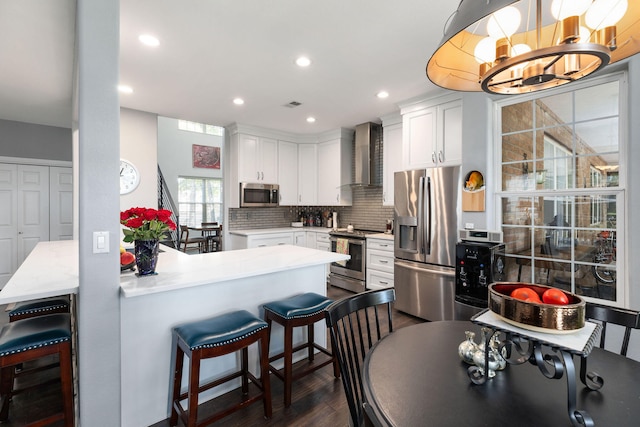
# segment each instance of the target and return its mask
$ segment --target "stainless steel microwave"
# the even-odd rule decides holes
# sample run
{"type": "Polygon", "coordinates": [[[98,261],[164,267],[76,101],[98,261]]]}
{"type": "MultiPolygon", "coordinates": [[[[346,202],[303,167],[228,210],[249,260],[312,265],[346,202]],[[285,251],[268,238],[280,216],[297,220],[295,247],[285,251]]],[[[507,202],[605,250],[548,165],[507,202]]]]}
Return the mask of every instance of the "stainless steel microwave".
{"type": "Polygon", "coordinates": [[[240,184],[240,207],[279,207],[279,185],[275,184],[242,183],[241,183],[240,184]]]}

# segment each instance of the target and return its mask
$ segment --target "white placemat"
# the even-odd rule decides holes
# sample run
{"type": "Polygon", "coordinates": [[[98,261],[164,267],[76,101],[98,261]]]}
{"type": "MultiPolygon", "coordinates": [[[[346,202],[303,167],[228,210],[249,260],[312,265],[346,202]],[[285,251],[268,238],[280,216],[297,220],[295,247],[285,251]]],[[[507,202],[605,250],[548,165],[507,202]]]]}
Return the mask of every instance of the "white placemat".
{"type": "Polygon", "coordinates": [[[585,355],[589,354],[600,331],[600,325],[590,321],[586,321],[584,327],[574,332],[559,334],[538,332],[518,327],[503,320],[503,318],[492,311],[488,309],[470,319],[475,323],[486,326],[493,327],[502,331],[512,332],[524,337],[536,340],[548,345],[555,346],[578,354],[585,355]]]}

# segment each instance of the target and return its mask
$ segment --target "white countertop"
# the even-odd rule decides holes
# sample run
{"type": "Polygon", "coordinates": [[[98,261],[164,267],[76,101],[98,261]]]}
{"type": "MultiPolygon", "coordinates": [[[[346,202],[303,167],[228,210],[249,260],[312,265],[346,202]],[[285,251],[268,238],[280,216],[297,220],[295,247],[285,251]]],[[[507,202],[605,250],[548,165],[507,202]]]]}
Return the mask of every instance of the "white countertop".
{"type": "Polygon", "coordinates": [[[4,304],[63,295],[77,293],[79,285],[79,247],[77,239],[61,241],[39,242],[0,292],[0,304],[4,304]]]}
{"type": "MultiPolygon", "coordinates": [[[[162,245],[156,270],[157,275],[139,277],[131,270],[121,273],[120,278],[121,291],[124,297],[132,297],[265,274],[349,259],[350,256],[291,245],[280,245],[274,247],[270,247],[189,255],[162,245]]],[[[0,305],[16,302],[69,294],[78,292],[79,284],[79,256],[78,241],[53,241],[39,243],[0,292],[0,305]]]]}
{"type": "Polygon", "coordinates": [[[126,272],[121,274],[121,291],[124,297],[132,297],[215,283],[294,269],[304,267],[329,263],[349,259],[347,255],[290,245],[276,246],[188,255],[170,248],[162,247],[164,252],[160,253],[156,270],[158,274],[138,278],[133,272],[126,272]]]}
{"type": "Polygon", "coordinates": [[[309,231],[325,233],[328,233],[333,229],[324,227],[283,227],[281,228],[252,229],[229,230],[229,234],[233,234],[245,236],[257,235],[277,233],[291,232],[304,231],[309,231]]]}

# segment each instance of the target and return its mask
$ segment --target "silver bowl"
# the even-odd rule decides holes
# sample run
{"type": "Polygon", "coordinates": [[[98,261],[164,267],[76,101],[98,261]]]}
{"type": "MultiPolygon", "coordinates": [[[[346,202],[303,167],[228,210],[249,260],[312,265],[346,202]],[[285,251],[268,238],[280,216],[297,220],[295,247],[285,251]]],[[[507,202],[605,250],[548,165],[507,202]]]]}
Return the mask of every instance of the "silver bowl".
{"type": "Polygon", "coordinates": [[[537,329],[561,332],[571,332],[583,328],[585,324],[585,301],[577,295],[563,291],[569,299],[569,305],[560,305],[530,302],[513,298],[509,295],[514,290],[522,287],[531,288],[540,295],[552,287],[536,284],[516,282],[496,282],[489,285],[489,309],[511,323],[521,326],[527,329],[537,329]]]}

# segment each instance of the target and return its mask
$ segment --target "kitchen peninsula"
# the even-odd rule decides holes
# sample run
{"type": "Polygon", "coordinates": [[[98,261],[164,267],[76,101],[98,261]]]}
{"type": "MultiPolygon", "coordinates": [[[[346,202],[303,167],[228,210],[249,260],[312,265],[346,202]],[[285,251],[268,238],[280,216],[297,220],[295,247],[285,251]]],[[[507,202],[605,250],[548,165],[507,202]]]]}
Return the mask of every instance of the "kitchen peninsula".
{"type": "MultiPolygon", "coordinates": [[[[244,309],[261,316],[261,304],[304,292],[314,292],[326,295],[325,263],[348,259],[345,255],[288,245],[282,246],[190,255],[162,246],[157,268],[158,275],[139,277],[132,272],[123,272],[120,279],[121,357],[121,426],[139,426],[153,424],[168,417],[171,370],[171,329],[176,325],[238,309],[244,309]]],[[[68,277],[74,293],[77,285],[77,242],[47,242],[39,244],[30,257],[41,257],[58,245],[65,248],[66,260],[50,266],[49,276],[57,279],[56,267],[68,277]],[[40,249],[41,245],[47,248],[46,252],[40,249]]],[[[46,291],[49,284],[40,269],[26,268],[38,260],[27,260],[0,294],[0,302],[6,289],[12,291],[11,300],[20,301],[19,290],[30,283],[30,279],[39,274],[38,285],[42,295],[29,291],[28,299],[54,295],[46,291]]],[[[236,367],[236,355],[228,355],[203,362],[201,378],[212,377],[236,367]]],[[[283,330],[274,329],[270,349],[272,354],[283,349],[283,330]]],[[[315,333],[319,343],[326,344],[326,328],[318,323],[315,333]]],[[[251,348],[249,354],[250,369],[257,371],[257,349],[251,348]]],[[[234,386],[230,382],[228,387],[215,390],[215,394],[204,395],[205,399],[227,391],[234,386]]],[[[301,330],[294,340],[302,341],[301,330]]],[[[91,393],[91,390],[81,390],[80,399],[84,393],[91,393]]]]}

